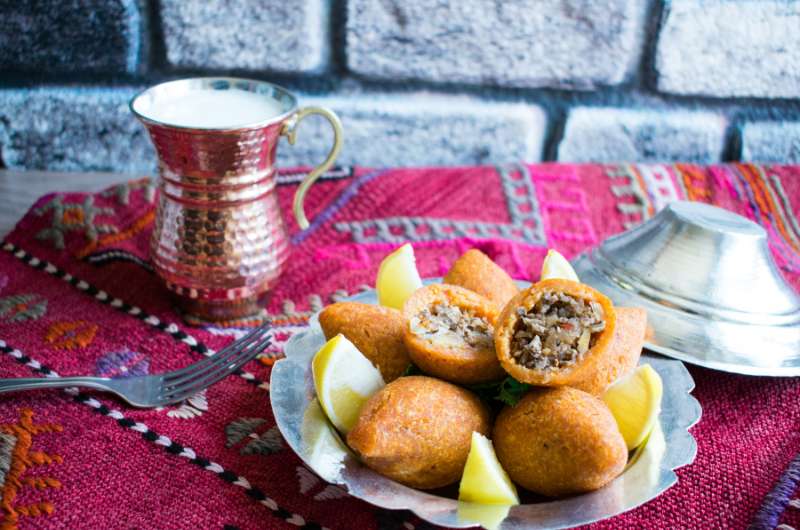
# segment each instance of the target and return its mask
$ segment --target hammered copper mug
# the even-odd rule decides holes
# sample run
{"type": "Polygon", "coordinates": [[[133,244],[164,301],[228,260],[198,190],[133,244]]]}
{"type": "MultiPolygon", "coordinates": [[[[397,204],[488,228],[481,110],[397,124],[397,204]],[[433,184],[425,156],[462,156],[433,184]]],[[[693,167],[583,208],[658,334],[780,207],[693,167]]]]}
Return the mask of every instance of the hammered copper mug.
{"type": "Polygon", "coordinates": [[[151,260],[157,273],[177,296],[179,305],[188,316],[207,321],[239,319],[259,314],[264,295],[275,283],[289,255],[290,243],[277,197],[275,157],[279,139],[283,135],[294,145],[297,124],[307,115],[318,114],[327,119],[334,131],[333,145],[326,159],[305,177],[294,195],[293,211],[301,230],[309,227],[302,204],[307,190],[322,173],[331,167],[341,147],[342,129],[338,117],[327,109],[315,107],[298,108],[296,97],[288,91],[270,83],[246,79],[213,77],[185,79],[163,83],[148,89],[131,99],[130,108],[147,129],[157,152],[160,178],[155,224],[150,245],[151,260]],[[158,121],[150,112],[159,101],[180,101],[180,96],[194,90],[243,90],[271,99],[279,105],[281,113],[264,121],[233,128],[192,128],[158,121]]]}

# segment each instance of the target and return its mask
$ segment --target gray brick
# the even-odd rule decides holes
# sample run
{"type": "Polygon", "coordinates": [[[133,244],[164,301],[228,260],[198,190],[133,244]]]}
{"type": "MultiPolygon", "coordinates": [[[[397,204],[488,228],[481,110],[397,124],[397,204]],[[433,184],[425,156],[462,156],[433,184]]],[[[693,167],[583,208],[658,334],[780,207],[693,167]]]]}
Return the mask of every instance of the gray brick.
{"type": "Polygon", "coordinates": [[[127,172],[153,172],[155,168],[155,155],[145,131],[128,109],[128,100],[137,92],[132,89],[98,89],[49,88],[32,90],[0,90],[0,155],[7,166],[13,168],[77,171],[84,170],[109,170],[127,172]]]}
{"type": "MultiPolygon", "coordinates": [[[[326,98],[300,97],[301,104],[327,106],[339,114],[344,126],[344,146],[338,162],[344,164],[357,164],[366,166],[465,165],[540,159],[546,123],[545,115],[540,108],[528,105],[484,102],[473,98],[412,94],[379,97],[363,95],[326,98]]],[[[311,117],[299,126],[296,146],[282,145],[279,150],[279,161],[283,166],[316,164],[323,159],[330,145],[331,135],[328,124],[323,119],[311,117]]]]}
{"type": "Polygon", "coordinates": [[[800,122],[783,122],[779,121],[773,122],[766,121],[745,124],[742,133],[742,159],[747,161],[800,164],[800,122]]]}
{"type": "Polygon", "coordinates": [[[558,160],[570,162],[667,162],[675,161],[705,163],[719,161],[722,155],[726,125],[725,117],[707,112],[670,111],[658,110],[634,110],[611,108],[596,108],[584,107],[573,109],[569,114],[563,138],[558,149],[558,160]]]}
{"type": "Polygon", "coordinates": [[[31,71],[66,72],[84,71],[97,72],[134,72],[137,68],[140,46],[141,16],[139,4],[136,0],[65,0],[44,2],[16,1],[0,1],[0,69],[31,71]]]}
{"type": "Polygon", "coordinates": [[[418,0],[349,0],[346,36],[348,65],[351,70],[365,76],[388,79],[409,78],[441,82],[455,82],[526,87],[572,87],[585,89],[600,85],[619,84],[638,61],[641,47],[646,0],[593,1],[585,0],[519,0],[511,2],[476,0],[440,0],[433,2],[418,0]]]}
{"type": "Polygon", "coordinates": [[[673,0],[669,5],[664,25],[659,36],[656,64],[659,90],[681,94],[699,94],[717,97],[732,96],[748,96],[772,98],[800,98],[800,1],[766,0],[749,2],[713,0],[673,0]]]}
{"type": "Polygon", "coordinates": [[[281,72],[315,72],[324,68],[329,58],[328,0],[161,0],[161,13],[168,63],[180,67],[262,70],[281,72]]]}
{"type": "MultiPolygon", "coordinates": [[[[328,106],[340,114],[345,130],[344,148],[337,163],[373,166],[409,165],[463,165],[540,159],[547,120],[540,108],[530,105],[486,102],[467,97],[452,97],[417,94],[378,97],[362,95],[355,96],[327,97],[300,97],[302,104],[328,106]]],[[[128,110],[127,102],[137,91],[132,89],[91,89],[49,88],[30,91],[20,90],[0,90],[0,155],[8,167],[16,168],[62,170],[101,170],[154,173],[155,156],[145,131],[128,110]]],[[[279,164],[284,167],[299,165],[313,165],[323,160],[331,144],[331,134],[327,122],[317,117],[309,117],[300,125],[295,147],[282,140],[279,150],[279,164]]]]}

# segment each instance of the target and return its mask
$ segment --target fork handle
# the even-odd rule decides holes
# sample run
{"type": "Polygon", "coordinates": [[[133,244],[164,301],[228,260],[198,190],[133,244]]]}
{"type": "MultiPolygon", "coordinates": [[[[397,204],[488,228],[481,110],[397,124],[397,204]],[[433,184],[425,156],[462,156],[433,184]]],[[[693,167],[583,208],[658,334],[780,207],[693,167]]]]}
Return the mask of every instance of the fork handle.
{"type": "Polygon", "coordinates": [[[50,388],[85,387],[102,390],[107,390],[107,385],[108,379],[96,377],[61,377],[57,378],[24,378],[0,379],[0,393],[5,392],[50,388]]]}

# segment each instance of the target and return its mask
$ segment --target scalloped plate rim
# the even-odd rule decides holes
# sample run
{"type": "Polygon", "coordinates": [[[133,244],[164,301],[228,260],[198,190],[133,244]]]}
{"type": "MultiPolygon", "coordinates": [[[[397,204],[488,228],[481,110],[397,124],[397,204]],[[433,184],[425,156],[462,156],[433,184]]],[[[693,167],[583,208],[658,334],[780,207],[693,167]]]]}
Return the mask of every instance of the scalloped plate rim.
{"type": "MultiPolygon", "coordinates": [[[[662,406],[662,416],[666,410],[675,411],[680,409],[680,413],[668,430],[662,431],[666,442],[665,452],[658,465],[658,484],[650,493],[640,496],[631,503],[601,516],[577,517],[572,519],[559,517],[532,520],[525,516],[526,507],[536,507],[534,511],[545,512],[580,511],[580,503],[587,498],[600,494],[625,477],[628,469],[608,486],[596,491],[573,497],[513,507],[499,528],[505,530],[528,528],[566,528],[606,519],[633,509],[654,499],[676,484],[679,480],[674,470],[692,464],[697,454],[697,442],[688,430],[699,421],[702,414],[700,403],[689,393],[696,387],[694,381],[686,367],[681,361],[645,352],[641,358],[655,363],[654,367],[664,378],[664,372],[676,371],[669,379],[670,395],[682,396],[681,403],[675,403],[674,407],[662,406]]],[[[313,394],[313,389],[306,388],[310,374],[310,361],[316,351],[304,350],[303,342],[317,335],[324,341],[317,319],[318,312],[309,321],[309,327],[293,335],[285,345],[285,358],[276,362],[272,370],[270,382],[270,398],[277,425],[288,445],[308,467],[322,476],[303,456],[287,434],[289,427],[279,402],[281,379],[292,364],[298,367],[306,380],[293,382],[313,394]]],[[[475,526],[475,522],[454,522],[450,512],[448,517],[436,517],[436,513],[423,509],[430,497],[456,504],[454,499],[436,496],[429,493],[409,488],[380,475],[357,462],[348,447],[349,458],[345,463],[353,463],[362,468],[363,473],[379,484],[385,482],[408,491],[412,497],[420,497],[420,504],[409,503],[402,505],[387,502],[386,498],[357,491],[345,480],[330,482],[345,488],[349,494],[380,508],[397,510],[402,509],[410,510],[422,519],[430,523],[458,528],[475,526]]],[[[371,289],[341,300],[375,303],[375,293],[371,289]]],[[[629,468],[636,467],[641,456],[635,455],[629,468]]],[[[439,279],[427,279],[425,283],[435,282],[439,279]]],[[[522,286],[530,285],[526,282],[517,282],[522,286]]],[[[646,452],[649,444],[639,451],[646,452]]]]}

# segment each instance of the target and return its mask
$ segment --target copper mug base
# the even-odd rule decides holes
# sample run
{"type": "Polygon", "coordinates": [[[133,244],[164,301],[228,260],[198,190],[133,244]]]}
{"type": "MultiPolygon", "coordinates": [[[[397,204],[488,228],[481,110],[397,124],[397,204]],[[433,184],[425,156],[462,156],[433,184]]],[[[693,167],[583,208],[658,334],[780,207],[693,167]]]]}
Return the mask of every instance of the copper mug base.
{"type": "Polygon", "coordinates": [[[187,321],[193,324],[202,322],[213,323],[234,323],[253,320],[261,321],[266,320],[267,316],[263,308],[268,298],[268,291],[259,296],[254,295],[233,301],[218,301],[200,300],[182,296],[174,295],[174,300],[180,311],[185,316],[187,321]]]}
{"type": "Polygon", "coordinates": [[[213,322],[239,320],[263,314],[263,302],[267,292],[275,283],[288,259],[290,242],[277,196],[275,154],[281,136],[294,145],[297,124],[308,115],[317,114],[328,120],[334,130],[334,144],[325,161],[309,173],[299,186],[294,197],[293,212],[300,228],[305,229],[309,224],[303,209],[303,200],[308,189],[322,173],[331,167],[341,147],[342,126],[335,114],[326,109],[315,107],[298,108],[296,97],[287,90],[267,82],[237,78],[216,77],[186,79],[159,84],[146,90],[131,100],[130,109],[146,128],[157,152],[159,163],[159,189],[155,223],[150,248],[150,257],[156,272],[174,294],[182,311],[194,320],[213,322]],[[280,114],[255,123],[228,128],[195,128],[157,121],[158,104],[180,105],[181,97],[194,90],[213,91],[240,90],[268,98],[280,108],[280,114]]]}

